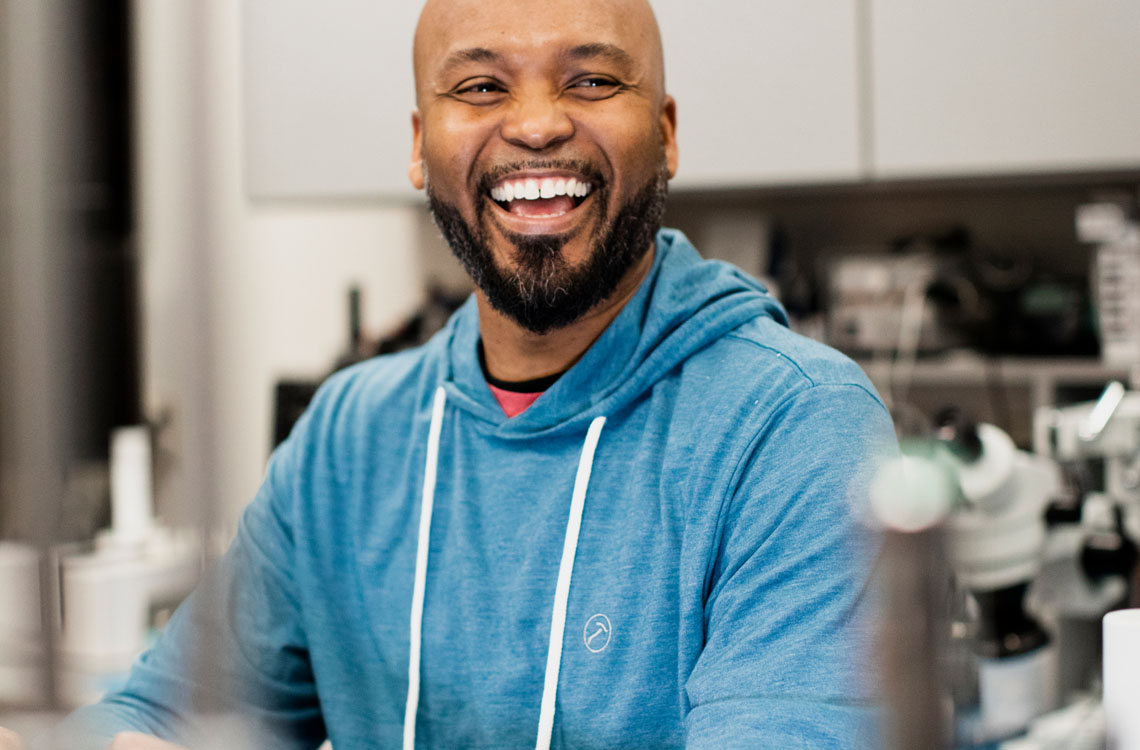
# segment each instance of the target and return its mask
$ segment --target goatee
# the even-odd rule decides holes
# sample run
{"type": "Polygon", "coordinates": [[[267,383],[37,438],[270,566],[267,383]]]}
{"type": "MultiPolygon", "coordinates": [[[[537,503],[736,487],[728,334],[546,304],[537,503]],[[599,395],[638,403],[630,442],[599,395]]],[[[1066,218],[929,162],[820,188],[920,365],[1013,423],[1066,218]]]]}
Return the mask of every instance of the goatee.
{"type": "MultiPolygon", "coordinates": [[[[608,191],[604,185],[597,190],[592,209],[599,212],[597,225],[589,240],[589,255],[580,267],[571,267],[562,254],[563,246],[573,235],[530,236],[503,232],[514,247],[515,268],[502,270],[496,263],[482,228],[486,202],[479,200],[475,226],[469,226],[455,206],[439,199],[428,182],[427,192],[432,215],[449,246],[493,307],[531,332],[543,334],[575,322],[613,293],[624,276],[649,250],[661,225],[667,193],[668,174],[663,158],[656,174],[608,222],[605,208],[608,191]]],[[[541,168],[562,168],[582,172],[580,168],[562,163],[544,162],[541,168]]]]}

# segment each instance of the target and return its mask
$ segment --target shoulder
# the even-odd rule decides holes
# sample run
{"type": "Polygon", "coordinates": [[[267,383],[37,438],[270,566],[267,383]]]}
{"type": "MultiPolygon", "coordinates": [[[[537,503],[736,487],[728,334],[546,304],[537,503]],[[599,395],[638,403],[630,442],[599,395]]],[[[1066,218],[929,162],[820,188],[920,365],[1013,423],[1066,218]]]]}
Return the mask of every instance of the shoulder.
{"type": "Polygon", "coordinates": [[[881,399],[862,369],[847,356],[824,344],[796,333],[769,317],[758,317],[724,334],[686,362],[685,369],[712,377],[725,388],[746,391],[756,399],[758,404],[773,409],[783,403],[812,393],[819,397],[833,392],[837,398],[851,398],[856,394],[863,394],[854,400],[886,412],[881,399]]]}
{"type": "Polygon", "coordinates": [[[399,430],[407,430],[410,422],[427,408],[442,364],[434,341],[420,347],[367,360],[334,373],[321,385],[305,413],[294,428],[290,441],[298,446],[303,454],[310,454],[314,449],[322,452],[351,453],[355,447],[399,430]]]}
{"type": "Polygon", "coordinates": [[[840,352],[793,332],[771,319],[758,317],[718,337],[685,361],[669,386],[675,398],[671,428],[685,449],[681,460],[699,466],[699,473],[727,482],[722,491],[711,491],[709,496],[728,497],[748,478],[779,476],[781,487],[793,476],[831,477],[837,481],[860,465],[892,449],[894,433],[888,410],[861,369],[840,352]],[[694,455],[708,460],[693,462],[694,455]]]}
{"type": "Polygon", "coordinates": [[[339,418],[356,413],[368,414],[395,406],[414,408],[414,401],[421,390],[428,392],[427,403],[446,366],[446,328],[423,345],[396,353],[381,355],[350,366],[331,375],[321,386],[310,408],[326,418],[339,418]]]}

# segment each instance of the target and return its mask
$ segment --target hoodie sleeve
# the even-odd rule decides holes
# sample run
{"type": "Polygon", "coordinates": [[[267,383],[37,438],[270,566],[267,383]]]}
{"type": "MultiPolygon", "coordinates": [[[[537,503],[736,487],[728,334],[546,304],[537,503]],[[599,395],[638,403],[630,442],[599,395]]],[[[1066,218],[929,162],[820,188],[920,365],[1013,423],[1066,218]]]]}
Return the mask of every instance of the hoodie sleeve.
{"type": "Polygon", "coordinates": [[[292,565],[293,551],[292,497],[299,425],[292,438],[275,453],[258,496],[243,514],[235,541],[222,559],[205,574],[193,593],[179,608],[157,643],[136,661],[125,687],[93,706],[74,712],[54,733],[36,745],[37,750],[51,748],[105,748],[111,736],[123,731],[137,731],[194,748],[217,747],[222,736],[226,747],[314,748],[326,738],[311,667],[292,565]]]}
{"type": "Polygon", "coordinates": [[[846,748],[875,746],[877,716],[873,708],[867,656],[871,638],[867,584],[876,542],[858,520],[878,458],[896,449],[889,415],[878,399],[857,385],[814,385],[791,397],[768,418],[739,469],[739,478],[722,512],[722,532],[705,603],[706,644],[685,686],[690,707],[686,720],[686,748],[846,748]]]}

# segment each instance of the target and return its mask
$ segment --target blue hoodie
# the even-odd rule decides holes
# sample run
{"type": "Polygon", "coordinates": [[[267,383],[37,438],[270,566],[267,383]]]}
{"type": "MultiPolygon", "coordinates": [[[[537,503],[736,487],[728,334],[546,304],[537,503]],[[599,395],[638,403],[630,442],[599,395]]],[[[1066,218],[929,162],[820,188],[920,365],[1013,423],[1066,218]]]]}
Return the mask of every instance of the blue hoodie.
{"type": "Polygon", "coordinates": [[[245,513],[234,545],[177,613],[158,644],[137,662],[126,689],[71,717],[67,727],[103,736],[129,728],[205,747],[226,747],[220,737],[195,738],[191,710],[233,710],[260,747],[313,748],[327,736],[336,748],[488,748],[564,748],[823,748],[855,746],[869,728],[859,656],[866,644],[859,623],[871,552],[857,519],[874,458],[894,445],[888,414],[859,368],[834,351],[788,331],[784,312],[759,284],[727,264],[701,260],[682,233],[662,229],[652,269],[632,300],[582,358],[523,414],[508,420],[488,388],[477,356],[478,315],[471,299],[425,347],[360,364],[331,378],[270,464],[261,491],[245,513]]]}

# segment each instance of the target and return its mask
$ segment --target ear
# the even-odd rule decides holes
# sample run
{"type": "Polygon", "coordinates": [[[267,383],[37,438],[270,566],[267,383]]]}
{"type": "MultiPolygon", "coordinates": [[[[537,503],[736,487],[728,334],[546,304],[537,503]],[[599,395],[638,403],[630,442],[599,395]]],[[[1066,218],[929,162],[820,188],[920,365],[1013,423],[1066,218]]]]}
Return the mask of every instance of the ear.
{"type": "Polygon", "coordinates": [[[659,123],[661,130],[662,142],[664,146],[669,178],[675,177],[678,167],[678,151],[676,139],[676,102],[672,96],[666,95],[662,107],[659,123]]]}
{"type": "Polygon", "coordinates": [[[412,111],[412,122],[413,140],[411,156],[408,172],[409,179],[416,190],[424,189],[424,175],[422,157],[422,143],[423,139],[422,122],[420,113],[417,109],[412,111]]]}

